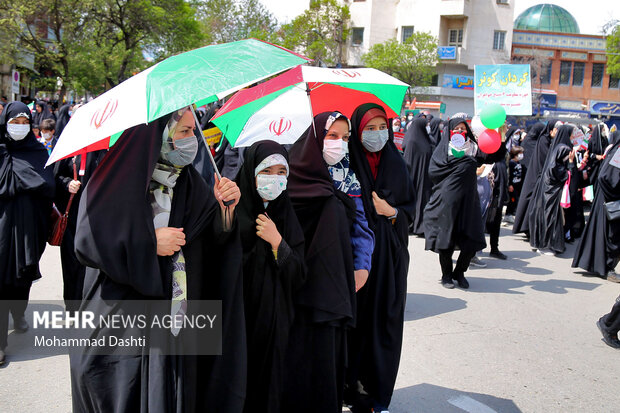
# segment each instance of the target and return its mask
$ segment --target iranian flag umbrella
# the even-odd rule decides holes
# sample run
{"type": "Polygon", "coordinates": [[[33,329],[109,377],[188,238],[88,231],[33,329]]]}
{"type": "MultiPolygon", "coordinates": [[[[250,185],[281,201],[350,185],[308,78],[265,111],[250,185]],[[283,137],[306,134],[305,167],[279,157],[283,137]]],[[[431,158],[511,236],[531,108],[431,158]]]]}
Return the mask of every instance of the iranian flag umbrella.
{"type": "Polygon", "coordinates": [[[310,60],[281,47],[253,39],[209,46],[172,56],[132,77],[83,106],[73,115],[63,131],[48,161],[48,165],[58,160],[84,152],[109,148],[124,130],[136,125],[150,122],[162,116],[195,103],[201,105],[216,101],[242,88],[310,60]]]}
{"type": "Polygon", "coordinates": [[[217,113],[212,120],[234,147],[249,146],[258,140],[269,139],[283,144],[294,143],[312,122],[314,115],[327,111],[339,111],[350,118],[357,106],[364,103],[377,103],[385,109],[389,117],[395,117],[400,112],[404,96],[409,86],[395,78],[378,70],[369,68],[351,69],[335,69],[304,66],[298,66],[270,80],[249,89],[241,90],[231,97],[217,113]]]}

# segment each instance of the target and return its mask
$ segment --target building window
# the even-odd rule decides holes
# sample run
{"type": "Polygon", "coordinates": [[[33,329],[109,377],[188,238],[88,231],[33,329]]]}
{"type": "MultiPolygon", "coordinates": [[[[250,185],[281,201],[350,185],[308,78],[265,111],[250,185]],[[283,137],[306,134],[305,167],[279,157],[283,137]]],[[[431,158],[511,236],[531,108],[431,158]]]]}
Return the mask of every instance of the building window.
{"type": "Polygon", "coordinates": [[[449,40],[448,45],[451,46],[455,46],[459,47],[462,46],[463,38],[463,29],[450,29],[449,32],[449,40]]]}
{"type": "Polygon", "coordinates": [[[402,26],[401,41],[403,44],[406,43],[409,38],[413,35],[414,31],[414,26],[402,26]]]}
{"type": "Polygon", "coordinates": [[[583,62],[574,62],[573,65],[573,76],[572,85],[575,86],[582,86],[583,84],[584,75],[585,69],[585,63],[583,62]]]}
{"type": "Polygon", "coordinates": [[[602,87],[604,70],[604,64],[600,63],[593,63],[592,70],[592,75],[591,86],[594,87],[602,87]]]}
{"type": "Polygon", "coordinates": [[[547,61],[549,62],[544,62],[542,65],[540,79],[541,84],[550,84],[551,80],[552,66],[552,61],[547,61]]]}
{"type": "Polygon", "coordinates": [[[505,44],[505,38],[506,32],[504,31],[495,31],[494,33],[493,48],[495,50],[504,50],[505,44]]]}
{"type": "Polygon", "coordinates": [[[498,4],[502,4],[507,5],[509,4],[509,0],[496,0],[497,5],[498,4]]]}
{"type": "Polygon", "coordinates": [[[354,28],[356,27],[352,28],[352,45],[357,46],[362,45],[363,41],[364,29],[363,27],[359,28],[360,27],[354,28]]]}
{"type": "Polygon", "coordinates": [[[609,89],[618,88],[619,86],[619,78],[613,77],[615,76],[610,75],[609,80],[609,89]]]}
{"type": "Polygon", "coordinates": [[[559,84],[562,85],[567,85],[571,82],[570,81],[572,66],[572,62],[561,61],[560,73],[559,84]]]}

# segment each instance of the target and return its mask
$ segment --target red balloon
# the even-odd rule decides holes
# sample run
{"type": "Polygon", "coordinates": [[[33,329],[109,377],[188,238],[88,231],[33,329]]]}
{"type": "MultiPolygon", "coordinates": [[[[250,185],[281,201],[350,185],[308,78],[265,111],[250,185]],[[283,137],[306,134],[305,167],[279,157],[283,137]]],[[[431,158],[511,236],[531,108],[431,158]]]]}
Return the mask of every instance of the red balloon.
{"type": "Polygon", "coordinates": [[[499,148],[501,144],[501,138],[500,133],[493,129],[487,129],[481,133],[478,138],[478,145],[481,151],[487,154],[491,154],[496,152],[499,148]]]}

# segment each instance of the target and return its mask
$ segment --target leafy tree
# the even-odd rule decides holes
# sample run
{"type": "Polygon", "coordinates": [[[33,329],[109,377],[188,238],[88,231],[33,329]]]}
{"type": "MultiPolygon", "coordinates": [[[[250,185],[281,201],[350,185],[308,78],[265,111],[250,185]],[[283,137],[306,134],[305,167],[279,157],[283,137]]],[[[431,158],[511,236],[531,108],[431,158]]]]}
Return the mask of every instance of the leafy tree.
{"type": "Polygon", "coordinates": [[[331,65],[342,62],[344,58],[344,47],[350,34],[349,22],[350,14],[348,6],[342,6],[335,0],[311,0],[309,7],[304,13],[294,19],[291,23],[283,25],[278,34],[280,44],[289,49],[296,50],[318,62],[322,62],[331,65]]]}
{"type": "Polygon", "coordinates": [[[414,87],[423,86],[430,86],[432,82],[432,78],[435,73],[435,66],[438,61],[437,53],[438,43],[437,39],[429,33],[421,32],[416,32],[404,43],[400,43],[395,39],[391,39],[383,43],[373,45],[368,52],[362,56],[363,62],[369,67],[375,68],[389,74],[414,87]]]}
{"type": "Polygon", "coordinates": [[[272,40],[277,27],[277,20],[269,10],[258,0],[197,0],[193,2],[197,11],[197,15],[208,43],[225,43],[250,38],[257,38],[263,40],[272,40]]]}
{"type": "Polygon", "coordinates": [[[607,73],[615,77],[620,77],[620,24],[616,21],[614,26],[607,37],[607,73]]]}

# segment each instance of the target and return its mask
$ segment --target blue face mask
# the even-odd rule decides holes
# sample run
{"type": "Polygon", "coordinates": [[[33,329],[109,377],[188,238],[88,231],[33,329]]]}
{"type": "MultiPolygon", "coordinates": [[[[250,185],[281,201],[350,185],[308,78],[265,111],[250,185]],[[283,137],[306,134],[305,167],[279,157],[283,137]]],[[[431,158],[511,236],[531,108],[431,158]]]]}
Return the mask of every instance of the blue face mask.
{"type": "Polygon", "coordinates": [[[372,131],[368,130],[362,132],[362,145],[370,152],[377,152],[382,150],[389,138],[389,133],[387,129],[382,130],[378,130],[372,131]]]}

